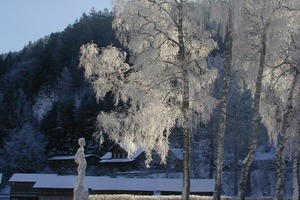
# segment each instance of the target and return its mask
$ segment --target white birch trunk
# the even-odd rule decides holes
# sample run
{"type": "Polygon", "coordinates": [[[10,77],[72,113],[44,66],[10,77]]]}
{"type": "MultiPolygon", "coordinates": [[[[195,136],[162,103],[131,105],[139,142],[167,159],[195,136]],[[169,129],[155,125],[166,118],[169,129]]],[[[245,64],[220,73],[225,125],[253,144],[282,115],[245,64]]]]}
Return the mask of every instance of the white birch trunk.
{"type": "Polygon", "coordinates": [[[278,200],[283,200],[284,198],[284,181],[285,161],[285,156],[286,152],[285,152],[288,135],[287,134],[287,129],[288,129],[290,125],[290,121],[293,105],[293,96],[295,88],[297,81],[297,76],[294,76],[293,80],[288,96],[286,108],[283,115],[282,129],[280,134],[279,135],[280,138],[278,146],[276,152],[276,178],[275,199],[278,200]]]}
{"type": "Polygon", "coordinates": [[[229,4],[229,21],[227,33],[228,36],[228,40],[226,46],[227,46],[226,51],[227,51],[226,60],[226,66],[225,73],[223,81],[222,95],[220,103],[220,113],[218,125],[218,129],[217,158],[216,174],[215,183],[215,189],[213,199],[216,200],[220,200],[221,198],[222,184],[222,170],[223,166],[224,148],[224,139],[226,122],[227,108],[227,101],[230,77],[230,75],[232,60],[233,40],[232,35],[233,23],[232,18],[233,12],[231,8],[232,4],[229,4]]]}
{"type": "Polygon", "coordinates": [[[261,93],[262,85],[263,73],[265,65],[266,53],[267,35],[266,37],[267,32],[267,28],[265,27],[263,31],[262,37],[261,40],[261,46],[260,57],[259,66],[256,83],[256,90],[254,96],[252,111],[252,134],[251,145],[247,156],[243,162],[243,166],[242,168],[240,180],[239,197],[241,200],[245,200],[246,194],[247,182],[249,175],[250,167],[254,159],[257,146],[258,126],[260,120],[260,116],[259,112],[261,93]]]}
{"type": "Polygon", "coordinates": [[[297,151],[294,153],[293,164],[293,198],[291,199],[300,199],[299,190],[299,163],[300,155],[299,151],[297,151]]]}
{"type": "MultiPolygon", "coordinates": [[[[300,154],[299,149],[298,150],[295,146],[294,148],[293,161],[293,199],[300,199],[299,182],[299,170],[300,154]]],[[[300,99],[300,95],[298,92],[297,97],[298,95],[297,116],[298,133],[298,137],[300,134],[300,102],[299,104],[300,99]]],[[[300,88],[299,86],[298,91],[299,93],[300,88]]],[[[295,142],[300,142],[299,140],[295,142]]],[[[299,73],[296,74],[299,75],[299,73]]],[[[297,147],[299,148],[299,146],[297,147]]]]}
{"type": "Polygon", "coordinates": [[[188,68],[185,62],[185,46],[184,42],[183,23],[183,1],[181,0],[178,6],[179,6],[178,31],[178,38],[179,48],[178,57],[181,63],[181,67],[183,83],[182,102],[182,107],[183,123],[182,127],[183,131],[183,181],[182,196],[182,200],[187,200],[189,199],[190,191],[190,139],[189,116],[189,79],[188,68]]]}

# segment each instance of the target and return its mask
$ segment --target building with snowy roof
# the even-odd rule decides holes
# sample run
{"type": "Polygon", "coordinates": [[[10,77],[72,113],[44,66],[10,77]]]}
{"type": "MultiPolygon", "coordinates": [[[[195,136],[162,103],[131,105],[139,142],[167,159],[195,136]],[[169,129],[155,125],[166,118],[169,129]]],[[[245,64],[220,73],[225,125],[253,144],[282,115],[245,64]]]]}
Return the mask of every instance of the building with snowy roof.
{"type": "MultiPolygon", "coordinates": [[[[75,173],[76,171],[77,165],[75,161],[74,162],[75,156],[73,155],[69,155],[71,156],[55,156],[48,159],[48,167],[54,171],[56,173],[65,174],[63,173],[71,172],[75,173]]],[[[100,157],[96,155],[92,154],[86,154],[85,157],[87,164],[89,168],[95,166],[99,166],[99,163],[100,157]]]]}
{"type": "MultiPolygon", "coordinates": [[[[150,179],[134,178],[116,178],[93,176],[86,176],[84,180],[84,184],[89,190],[91,194],[124,194],[147,195],[171,195],[180,194],[182,189],[182,179],[177,179],[155,178],[150,179]]],[[[65,200],[72,199],[73,191],[76,181],[76,176],[61,176],[54,174],[22,174],[16,173],[11,177],[9,181],[11,185],[11,199],[24,199],[26,198],[43,200],[56,199],[63,199],[65,200]]],[[[214,179],[191,179],[191,194],[208,195],[212,195],[214,190],[214,179]]]]}
{"type": "MultiPolygon", "coordinates": [[[[126,146],[121,144],[122,143],[117,143],[106,153],[102,156],[100,162],[100,166],[109,170],[110,171],[115,171],[126,172],[134,170],[146,170],[145,161],[146,160],[143,149],[139,148],[130,156],[128,156],[128,152],[126,146]]],[[[167,165],[162,165],[160,161],[160,157],[154,151],[152,155],[152,160],[150,164],[150,168],[153,172],[153,170],[158,170],[178,172],[182,171],[182,167],[183,155],[182,149],[176,148],[170,148],[167,159],[167,165]]]]}
{"type": "Polygon", "coordinates": [[[144,157],[143,150],[139,148],[134,154],[129,157],[128,152],[126,146],[119,143],[114,145],[113,146],[107,153],[106,153],[101,157],[100,161],[100,165],[104,168],[108,169],[110,171],[128,171],[138,169],[141,162],[145,160],[144,157]]]}

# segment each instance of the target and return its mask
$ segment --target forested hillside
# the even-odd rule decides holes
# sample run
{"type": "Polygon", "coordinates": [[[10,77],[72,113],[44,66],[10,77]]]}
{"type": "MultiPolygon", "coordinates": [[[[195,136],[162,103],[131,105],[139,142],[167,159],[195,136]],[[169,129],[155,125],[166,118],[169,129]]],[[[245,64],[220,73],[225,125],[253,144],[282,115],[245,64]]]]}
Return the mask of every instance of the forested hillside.
{"type": "Polygon", "coordinates": [[[89,151],[97,151],[99,148],[98,142],[92,139],[93,132],[96,132],[95,119],[99,110],[110,109],[111,105],[110,101],[105,101],[97,103],[89,85],[85,81],[83,75],[82,70],[78,68],[79,58],[79,50],[81,45],[92,41],[98,44],[99,47],[111,44],[118,45],[114,35],[111,24],[113,18],[112,13],[107,10],[97,12],[93,10],[88,14],[83,14],[74,24],[70,25],[62,32],[53,33],[27,45],[20,52],[12,52],[0,56],[0,108],[1,112],[0,123],[0,134],[1,160],[0,170],[9,169],[15,171],[35,171],[42,166],[43,162],[31,162],[37,164],[28,168],[21,166],[24,158],[31,155],[34,160],[36,153],[43,157],[55,155],[65,155],[74,154],[77,147],[77,142],[78,138],[84,136],[87,140],[89,151]],[[26,156],[17,157],[22,148],[25,152],[26,156]],[[45,148],[28,148],[34,144],[45,148]],[[21,135],[26,134],[18,139],[16,135],[21,135]],[[28,132],[34,132],[30,138],[28,132]],[[14,163],[16,159],[23,159],[17,161],[19,164],[14,163]],[[44,139],[34,139],[40,137],[44,139]]]}
{"type": "Polygon", "coordinates": [[[156,1],[144,1],[128,1],[112,14],[109,10],[99,11],[91,10],[90,14],[84,14],[76,21],[61,32],[53,33],[25,46],[23,50],[0,55],[0,172],[35,172],[43,170],[46,158],[57,155],[73,155],[78,147],[77,139],[84,136],[87,142],[86,152],[102,156],[106,149],[110,147],[108,136],[117,141],[138,142],[145,148],[147,161],[151,160],[151,151],[156,149],[164,161],[168,147],[185,148],[184,161],[188,160],[192,178],[216,178],[223,184],[216,189],[227,195],[238,195],[239,188],[247,186],[247,195],[275,196],[275,174],[286,161],[286,171],[281,171],[280,176],[285,173],[284,187],[286,196],[292,196],[292,157],[295,153],[295,161],[299,162],[298,150],[299,144],[297,109],[299,105],[295,99],[300,97],[296,87],[299,82],[299,27],[294,24],[299,13],[293,13],[296,9],[290,5],[283,6],[274,1],[264,3],[257,1],[255,5],[250,1],[213,1],[209,4],[195,1],[167,1],[161,4],[156,1]],[[282,26],[287,20],[290,24],[289,33],[283,34],[282,26]],[[104,144],[99,146],[99,137],[104,135],[104,144]],[[239,186],[240,177],[247,174],[242,182],[239,186]],[[279,149],[283,149],[281,153],[275,153],[279,149]]]}

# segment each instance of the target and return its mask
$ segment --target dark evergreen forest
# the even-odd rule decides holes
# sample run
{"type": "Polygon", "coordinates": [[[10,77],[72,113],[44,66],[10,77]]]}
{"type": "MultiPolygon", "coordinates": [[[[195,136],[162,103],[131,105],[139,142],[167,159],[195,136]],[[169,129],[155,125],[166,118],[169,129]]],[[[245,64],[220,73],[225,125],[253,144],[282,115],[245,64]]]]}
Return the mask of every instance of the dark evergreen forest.
{"type": "MultiPolygon", "coordinates": [[[[0,142],[1,154],[13,157],[16,152],[17,146],[26,146],[22,143],[30,143],[39,142],[45,145],[45,152],[36,152],[46,156],[74,154],[77,147],[77,141],[79,137],[86,137],[89,152],[94,152],[99,150],[99,145],[98,141],[93,139],[92,135],[96,130],[95,122],[97,114],[100,110],[110,109],[111,105],[109,98],[101,102],[97,103],[90,87],[84,80],[82,69],[78,69],[79,57],[79,50],[81,45],[92,41],[101,47],[111,44],[118,46],[112,26],[113,15],[107,9],[98,12],[93,10],[88,14],[84,14],[77,20],[73,24],[68,26],[64,31],[53,33],[27,45],[20,52],[10,52],[6,54],[0,55],[0,142]],[[36,130],[26,130],[32,131],[43,136],[43,140],[33,140],[39,136],[33,135],[33,139],[27,138],[20,143],[12,136],[20,132],[26,124],[30,124],[36,130]],[[8,142],[12,142],[15,149],[8,149],[8,142]]],[[[35,167],[28,169],[21,169],[15,164],[8,165],[6,160],[6,164],[0,165],[0,170],[3,171],[7,166],[9,170],[18,171],[35,171],[42,167],[39,162],[35,167]]],[[[28,150],[28,154],[33,153],[28,150]]]]}

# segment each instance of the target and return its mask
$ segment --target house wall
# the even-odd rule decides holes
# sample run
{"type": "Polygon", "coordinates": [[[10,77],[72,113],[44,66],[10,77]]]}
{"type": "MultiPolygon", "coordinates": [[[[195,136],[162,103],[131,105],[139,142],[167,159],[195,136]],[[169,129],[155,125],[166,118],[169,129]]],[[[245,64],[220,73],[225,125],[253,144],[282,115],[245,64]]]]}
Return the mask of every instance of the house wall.
{"type": "MultiPolygon", "coordinates": [[[[49,168],[50,168],[54,171],[59,174],[75,174],[78,166],[73,159],[68,159],[66,160],[49,160],[48,163],[49,168]]],[[[99,166],[99,158],[96,156],[88,156],[90,157],[86,157],[87,165],[87,171],[90,167],[95,166],[99,166]]]]}
{"type": "Polygon", "coordinates": [[[167,164],[166,165],[167,171],[172,172],[182,172],[183,166],[182,168],[183,164],[182,160],[177,159],[175,155],[169,152],[167,160],[167,164]]]}
{"type": "Polygon", "coordinates": [[[38,199],[38,190],[32,187],[36,183],[30,182],[11,182],[11,186],[10,195],[12,200],[21,200],[28,199],[33,200],[38,199]]]}
{"type": "Polygon", "coordinates": [[[112,152],[112,158],[127,158],[128,154],[127,153],[124,149],[117,145],[114,147],[113,148],[111,152],[112,152]]]}
{"type": "Polygon", "coordinates": [[[40,196],[39,200],[73,200],[73,197],[71,196],[40,196]]]}
{"type": "Polygon", "coordinates": [[[73,198],[73,190],[71,189],[40,189],[39,194],[39,200],[72,200],[73,198]]]}

